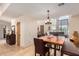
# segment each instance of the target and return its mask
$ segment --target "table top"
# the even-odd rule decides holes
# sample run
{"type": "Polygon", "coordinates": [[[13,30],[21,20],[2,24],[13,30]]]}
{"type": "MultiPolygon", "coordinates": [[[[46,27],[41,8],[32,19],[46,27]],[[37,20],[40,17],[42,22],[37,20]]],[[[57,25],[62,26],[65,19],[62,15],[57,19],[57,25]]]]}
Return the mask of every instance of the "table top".
{"type": "Polygon", "coordinates": [[[47,36],[43,36],[38,38],[41,39],[46,42],[47,42],[58,45],[63,45],[64,44],[64,40],[63,39],[59,39],[55,36],[51,35],[47,36]]]}

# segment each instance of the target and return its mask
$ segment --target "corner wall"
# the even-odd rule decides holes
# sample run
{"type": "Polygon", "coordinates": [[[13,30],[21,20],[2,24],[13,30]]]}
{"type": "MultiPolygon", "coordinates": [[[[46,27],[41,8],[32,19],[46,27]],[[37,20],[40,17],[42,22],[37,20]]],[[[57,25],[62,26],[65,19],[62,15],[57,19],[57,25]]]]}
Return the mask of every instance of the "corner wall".
{"type": "Polygon", "coordinates": [[[79,15],[75,16],[72,16],[70,20],[69,18],[69,36],[70,38],[73,32],[74,31],[78,31],[79,33],[79,15]]]}

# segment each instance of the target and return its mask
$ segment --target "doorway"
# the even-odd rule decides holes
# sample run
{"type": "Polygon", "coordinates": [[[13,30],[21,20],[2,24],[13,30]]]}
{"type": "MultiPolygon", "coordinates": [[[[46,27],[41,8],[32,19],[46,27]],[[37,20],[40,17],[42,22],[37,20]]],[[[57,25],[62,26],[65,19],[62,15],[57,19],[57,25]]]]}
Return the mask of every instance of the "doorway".
{"type": "Polygon", "coordinates": [[[20,46],[20,22],[17,22],[16,27],[16,45],[19,46],[20,46]]]}
{"type": "Polygon", "coordinates": [[[40,31],[43,36],[44,33],[44,25],[40,25],[40,31]]]}

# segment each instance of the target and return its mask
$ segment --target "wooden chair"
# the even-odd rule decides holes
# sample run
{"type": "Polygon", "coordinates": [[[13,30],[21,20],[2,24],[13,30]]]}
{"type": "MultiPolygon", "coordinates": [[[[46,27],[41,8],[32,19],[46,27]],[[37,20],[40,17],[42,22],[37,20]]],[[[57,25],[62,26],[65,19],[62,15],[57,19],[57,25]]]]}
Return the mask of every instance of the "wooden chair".
{"type": "Polygon", "coordinates": [[[50,52],[49,54],[49,48],[47,47],[45,47],[45,45],[42,39],[34,38],[35,51],[35,55],[36,57],[36,53],[40,54],[40,56],[45,56],[47,52],[49,56],[50,52]]]}

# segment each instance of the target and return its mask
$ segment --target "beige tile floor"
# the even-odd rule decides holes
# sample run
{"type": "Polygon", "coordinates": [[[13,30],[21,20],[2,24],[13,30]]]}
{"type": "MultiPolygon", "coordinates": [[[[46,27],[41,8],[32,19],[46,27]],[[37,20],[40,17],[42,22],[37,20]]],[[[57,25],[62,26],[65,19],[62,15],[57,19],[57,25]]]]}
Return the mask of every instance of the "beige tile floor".
{"type": "MultiPolygon", "coordinates": [[[[34,56],[34,45],[33,44],[25,48],[18,47],[14,45],[13,46],[10,46],[10,45],[6,44],[5,40],[4,41],[2,41],[3,43],[0,43],[0,56],[34,56]]],[[[60,56],[60,51],[57,51],[57,56],[60,56]]],[[[53,49],[51,50],[51,56],[53,56],[53,49]]],[[[1,42],[1,41],[0,41],[1,42]]],[[[66,55],[65,56],[66,56],[66,55]]]]}

